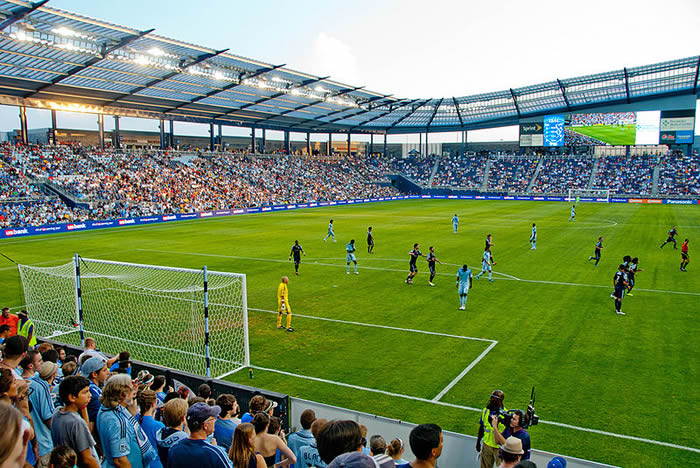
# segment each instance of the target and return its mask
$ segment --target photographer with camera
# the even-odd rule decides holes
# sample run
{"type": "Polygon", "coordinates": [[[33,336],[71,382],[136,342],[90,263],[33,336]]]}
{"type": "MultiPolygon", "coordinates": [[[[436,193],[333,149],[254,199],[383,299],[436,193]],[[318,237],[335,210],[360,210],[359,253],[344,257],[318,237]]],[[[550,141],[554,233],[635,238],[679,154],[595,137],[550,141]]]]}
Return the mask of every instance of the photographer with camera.
{"type": "Polygon", "coordinates": [[[506,429],[502,431],[498,431],[499,421],[499,416],[493,416],[491,420],[492,427],[495,438],[499,445],[505,444],[507,439],[511,436],[521,440],[523,453],[520,460],[528,460],[530,456],[530,451],[531,445],[529,433],[525,430],[523,426],[527,426],[526,415],[522,410],[513,410],[506,413],[504,418],[502,414],[501,421],[508,422],[506,429]]]}
{"type": "Polygon", "coordinates": [[[494,417],[498,418],[499,413],[506,411],[503,404],[504,394],[501,390],[494,390],[491,395],[487,406],[482,410],[479,425],[479,429],[476,446],[476,451],[480,453],[480,468],[492,468],[498,459],[499,451],[499,444],[496,439],[495,433],[501,434],[506,429],[506,425],[497,422],[495,430],[491,420],[494,417]]]}

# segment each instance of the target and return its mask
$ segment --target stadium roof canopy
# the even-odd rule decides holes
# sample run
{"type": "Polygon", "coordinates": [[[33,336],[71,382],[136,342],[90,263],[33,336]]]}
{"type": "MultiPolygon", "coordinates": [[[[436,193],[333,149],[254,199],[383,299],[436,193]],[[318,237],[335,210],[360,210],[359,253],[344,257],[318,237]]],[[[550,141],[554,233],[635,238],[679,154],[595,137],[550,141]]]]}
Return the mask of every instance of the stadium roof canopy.
{"type": "Polygon", "coordinates": [[[520,118],[583,109],[591,106],[647,100],[665,96],[698,93],[699,56],[568,79],[556,79],[546,83],[470,96],[423,99],[403,99],[286,68],[283,64],[270,64],[232,54],[227,50],[216,50],[157,35],[152,30],[141,31],[45,6],[46,0],[34,3],[17,0],[0,0],[0,104],[108,114],[305,132],[364,133],[407,133],[451,131],[516,124],[520,118]]]}

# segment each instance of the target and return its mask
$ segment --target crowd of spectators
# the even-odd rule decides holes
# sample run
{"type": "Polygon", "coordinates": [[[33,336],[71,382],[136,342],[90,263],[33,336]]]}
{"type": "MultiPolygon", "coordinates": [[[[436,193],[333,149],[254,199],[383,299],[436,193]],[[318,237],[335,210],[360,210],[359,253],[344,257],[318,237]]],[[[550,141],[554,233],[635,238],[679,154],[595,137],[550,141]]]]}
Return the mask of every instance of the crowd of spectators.
{"type": "Polygon", "coordinates": [[[444,186],[477,189],[481,186],[484,176],[484,171],[487,159],[485,156],[475,156],[471,157],[457,156],[452,156],[448,157],[444,157],[440,160],[439,167],[433,182],[433,186],[444,186]]]}
{"type": "Polygon", "coordinates": [[[504,190],[519,193],[525,192],[533,175],[538,163],[538,159],[521,157],[507,156],[505,157],[499,157],[493,160],[490,167],[487,188],[491,190],[504,190]]]}
{"type": "Polygon", "coordinates": [[[649,196],[652,192],[653,173],[655,164],[657,160],[657,156],[609,156],[601,159],[593,186],[594,189],[608,189],[620,194],[632,194],[644,196],[649,196]]]}
{"type": "Polygon", "coordinates": [[[435,155],[424,156],[419,154],[415,154],[405,158],[399,158],[393,157],[389,159],[389,166],[392,171],[401,173],[402,174],[413,180],[420,185],[425,185],[428,183],[437,158],[435,155]]]}
{"type": "Polygon", "coordinates": [[[700,156],[695,152],[688,156],[679,153],[668,155],[659,162],[660,170],[658,184],[658,191],[660,195],[672,195],[700,197],[700,156]]]}
{"type": "Polygon", "coordinates": [[[593,158],[582,156],[576,156],[572,157],[551,157],[544,159],[536,180],[533,185],[532,190],[533,193],[542,193],[567,194],[569,189],[585,189],[588,185],[595,161],[593,158]]]}

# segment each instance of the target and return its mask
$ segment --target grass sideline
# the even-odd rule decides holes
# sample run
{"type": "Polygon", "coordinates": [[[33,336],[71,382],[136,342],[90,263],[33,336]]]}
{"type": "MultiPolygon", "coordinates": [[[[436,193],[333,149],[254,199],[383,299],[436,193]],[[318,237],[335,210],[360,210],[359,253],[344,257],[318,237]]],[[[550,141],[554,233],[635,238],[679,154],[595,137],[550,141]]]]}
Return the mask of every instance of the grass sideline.
{"type": "MultiPolygon", "coordinates": [[[[668,228],[677,224],[681,238],[691,237],[691,254],[700,223],[700,212],[693,206],[579,203],[576,223],[568,223],[569,204],[542,202],[422,200],[307,210],[0,241],[1,252],[22,263],[65,262],[76,252],[86,257],[194,268],[247,273],[249,308],[274,310],[276,286],[281,275],[290,275],[290,300],[295,314],[497,340],[498,344],[440,400],[448,404],[481,408],[494,388],[502,388],[509,408],[525,407],[533,384],[538,394],[537,413],[545,420],[698,448],[692,429],[697,421],[698,392],[693,390],[699,380],[696,314],[700,283],[692,261],[687,274],[677,271],[681,256],[669,246],[659,249],[668,228]],[[460,265],[466,261],[476,273],[486,233],[493,233],[497,273],[495,282],[474,281],[466,312],[460,311],[453,278],[460,265]],[[615,316],[610,295],[613,272],[624,254],[641,257],[637,291],[622,304],[627,316],[615,316]],[[427,266],[422,259],[414,286],[406,285],[408,250],[418,241],[424,253],[431,244],[442,262],[434,289],[427,285],[427,266]],[[345,275],[344,244],[355,238],[360,275],[345,275]],[[287,259],[293,241],[298,238],[306,251],[298,278],[287,259]],[[586,261],[598,236],[603,235],[605,248],[599,269],[586,261]],[[366,254],[365,231],[371,224],[376,237],[375,255],[366,254]],[[335,219],[337,243],[322,242],[329,217],[335,219]],[[538,225],[538,251],[529,250],[528,242],[532,221],[538,225]],[[462,220],[458,234],[452,234],[450,219],[457,212],[462,220]]],[[[274,314],[250,310],[251,361],[258,366],[431,399],[486,347],[483,343],[294,317],[295,334],[274,329],[274,314]]],[[[478,416],[476,412],[258,370],[252,382],[244,371],[228,379],[322,402],[414,422],[438,422],[444,429],[475,435],[478,416]]],[[[531,429],[533,447],[612,464],[675,466],[696,464],[699,453],[542,424],[531,429]]],[[[8,306],[23,305],[17,271],[8,263],[0,278],[8,306]]]]}
{"type": "Polygon", "coordinates": [[[614,125],[597,125],[581,127],[568,127],[573,131],[602,141],[611,145],[634,145],[636,137],[636,126],[628,124],[621,127],[614,125]]]}

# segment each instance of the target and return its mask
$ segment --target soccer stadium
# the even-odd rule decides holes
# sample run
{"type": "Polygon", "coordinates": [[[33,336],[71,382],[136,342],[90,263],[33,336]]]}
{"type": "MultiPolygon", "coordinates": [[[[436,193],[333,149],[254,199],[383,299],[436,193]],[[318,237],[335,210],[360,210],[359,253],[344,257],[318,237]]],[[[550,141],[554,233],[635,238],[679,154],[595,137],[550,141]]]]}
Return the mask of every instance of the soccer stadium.
{"type": "MultiPolygon", "coordinates": [[[[96,4],[69,10],[66,2],[0,0],[0,283],[2,287],[0,412],[8,430],[0,439],[0,466],[300,467],[515,467],[700,466],[700,444],[694,436],[698,406],[700,277],[692,257],[700,230],[700,140],[695,139],[700,80],[700,55],[676,57],[671,46],[665,59],[601,69],[595,58],[583,62],[588,72],[561,76],[555,63],[549,77],[525,83],[514,73],[486,91],[463,84],[461,94],[447,97],[436,74],[422,76],[423,97],[405,97],[268,60],[261,38],[257,57],[203,33],[196,45],[190,31],[160,33],[159,26],[187,15],[185,5],[173,6],[171,18],[143,16],[125,6],[118,19],[96,4]]],[[[313,24],[339,20],[337,7],[320,5],[313,24]]],[[[220,14],[234,15],[238,6],[226,5],[220,14]]]]}

